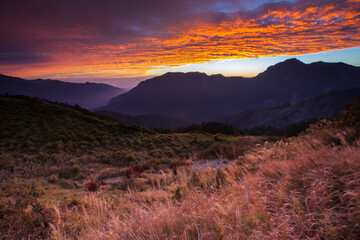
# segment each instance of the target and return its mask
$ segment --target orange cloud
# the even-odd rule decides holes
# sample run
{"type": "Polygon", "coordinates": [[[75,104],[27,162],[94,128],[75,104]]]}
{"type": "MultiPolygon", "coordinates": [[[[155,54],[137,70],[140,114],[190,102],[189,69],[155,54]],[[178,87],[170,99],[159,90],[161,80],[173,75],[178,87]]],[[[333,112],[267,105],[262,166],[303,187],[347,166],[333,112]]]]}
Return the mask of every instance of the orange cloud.
{"type": "MultiPolygon", "coordinates": [[[[167,35],[152,35],[124,43],[114,41],[110,43],[72,41],[58,45],[52,50],[52,54],[56,56],[52,64],[47,65],[43,63],[20,66],[15,74],[22,76],[49,75],[58,77],[72,75],[85,75],[120,77],[136,75],[142,75],[148,71],[163,66],[205,62],[213,60],[246,58],[282,55],[295,55],[360,46],[360,1],[356,0],[338,1],[309,1],[305,0],[292,4],[273,4],[267,5],[253,12],[239,12],[229,14],[220,21],[198,21],[192,24],[188,23],[174,26],[169,28],[167,35]]],[[[91,38],[85,30],[76,29],[66,34],[72,38],[91,38]]],[[[0,68],[12,69],[10,65],[4,65],[0,68]]]]}

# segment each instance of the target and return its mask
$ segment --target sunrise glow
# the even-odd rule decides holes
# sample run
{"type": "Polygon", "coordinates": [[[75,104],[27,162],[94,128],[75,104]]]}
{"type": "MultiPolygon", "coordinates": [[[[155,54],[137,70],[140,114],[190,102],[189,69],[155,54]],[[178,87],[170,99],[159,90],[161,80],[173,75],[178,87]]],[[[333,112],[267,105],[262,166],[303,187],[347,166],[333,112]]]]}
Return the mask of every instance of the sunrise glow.
{"type": "MultiPolygon", "coordinates": [[[[193,66],[201,66],[199,71],[212,72],[210,66],[217,65],[216,72],[229,75],[253,76],[260,72],[263,66],[244,67],[230,70],[235,60],[260,62],[255,59],[284,56],[304,56],[314,53],[360,47],[360,0],[343,0],[317,1],[301,0],[280,2],[274,1],[237,1],[211,1],[206,9],[200,3],[191,5],[191,1],[174,4],[164,3],[162,10],[145,4],[112,3],[112,9],[96,0],[85,6],[78,4],[57,4],[44,10],[44,5],[25,3],[21,11],[17,9],[16,3],[2,3],[0,20],[0,73],[27,78],[86,79],[112,79],[112,83],[125,78],[130,85],[142,79],[179,68],[195,70],[193,66]],[[31,11],[25,9],[28,4],[31,11]]],[[[348,52],[352,60],[356,53],[348,52]]],[[[348,63],[356,65],[358,61],[351,61],[348,63]]],[[[321,60],[327,61],[326,53],[321,60]]]]}

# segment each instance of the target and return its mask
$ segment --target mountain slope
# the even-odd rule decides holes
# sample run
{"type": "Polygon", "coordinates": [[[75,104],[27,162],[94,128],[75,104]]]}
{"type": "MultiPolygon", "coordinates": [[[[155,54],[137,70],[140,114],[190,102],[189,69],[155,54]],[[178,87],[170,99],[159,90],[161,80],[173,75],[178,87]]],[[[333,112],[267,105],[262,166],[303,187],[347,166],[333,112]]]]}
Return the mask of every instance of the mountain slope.
{"type": "Polygon", "coordinates": [[[104,84],[92,83],[72,83],[55,80],[28,80],[2,75],[0,73],[0,94],[23,95],[37,97],[52,101],[56,101],[74,105],[77,104],[82,107],[90,109],[102,106],[108,103],[111,98],[119,95],[125,92],[125,90],[104,84]]]}
{"type": "Polygon", "coordinates": [[[253,78],[231,77],[225,77],[221,75],[215,75],[209,76],[203,73],[169,73],[141,82],[137,87],[126,93],[112,99],[108,105],[99,109],[134,115],[145,114],[158,114],[180,118],[193,122],[199,122],[213,120],[225,115],[232,114],[251,109],[256,109],[272,107],[288,102],[295,102],[310,97],[327,93],[334,90],[342,90],[360,87],[360,68],[341,63],[328,63],[320,62],[309,64],[305,64],[295,59],[291,59],[270,67],[264,72],[253,78]]]}
{"type": "Polygon", "coordinates": [[[330,119],[343,110],[346,104],[356,99],[360,94],[360,88],[353,89],[340,91],[334,91],[330,93],[319,96],[313,97],[291,104],[275,108],[271,108],[258,110],[251,110],[221,118],[219,121],[230,124],[240,129],[251,128],[258,126],[271,126],[281,128],[296,123],[313,119],[325,118],[330,119]]]}
{"type": "Polygon", "coordinates": [[[189,125],[189,123],[181,119],[180,119],[169,117],[158,115],[141,115],[133,116],[115,112],[105,111],[97,111],[99,112],[94,112],[97,114],[110,117],[126,124],[135,125],[146,127],[150,129],[166,129],[173,130],[179,128],[185,127],[189,125]]]}
{"type": "Polygon", "coordinates": [[[115,121],[104,120],[82,108],[71,106],[61,103],[50,102],[42,99],[25,96],[0,96],[0,153],[13,151],[24,152],[36,152],[41,151],[48,152],[57,151],[68,152],[75,154],[79,151],[91,151],[94,149],[106,149],[123,146],[118,138],[129,138],[130,135],[143,134],[147,134],[151,131],[135,126],[128,126],[115,121]]]}

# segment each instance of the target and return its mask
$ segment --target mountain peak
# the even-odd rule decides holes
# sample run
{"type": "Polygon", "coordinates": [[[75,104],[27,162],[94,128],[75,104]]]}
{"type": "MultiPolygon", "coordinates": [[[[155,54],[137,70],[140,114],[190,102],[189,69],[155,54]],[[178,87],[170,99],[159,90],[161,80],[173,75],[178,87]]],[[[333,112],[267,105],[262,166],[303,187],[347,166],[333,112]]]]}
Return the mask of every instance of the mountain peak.
{"type": "Polygon", "coordinates": [[[300,69],[303,69],[304,66],[306,66],[306,64],[295,58],[292,58],[268,67],[264,72],[259,74],[258,76],[271,75],[285,75],[292,74],[300,69]]]}
{"type": "Polygon", "coordinates": [[[196,77],[201,76],[205,77],[209,76],[205,73],[201,72],[168,72],[162,75],[163,76],[189,76],[196,77]]]}
{"type": "Polygon", "coordinates": [[[288,59],[282,62],[282,63],[286,63],[291,64],[289,63],[294,64],[300,64],[298,63],[304,64],[304,63],[296,58],[291,58],[289,59],[288,59]]]}
{"type": "Polygon", "coordinates": [[[280,62],[274,65],[269,67],[268,69],[273,68],[288,68],[286,69],[297,67],[301,67],[306,65],[306,64],[295,58],[290,58],[292,59],[288,59],[282,62],[280,62]]]}
{"type": "Polygon", "coordinates": [[[209,77],[223,78],[225,77],[221,74],[214,74],[209,77]]]}

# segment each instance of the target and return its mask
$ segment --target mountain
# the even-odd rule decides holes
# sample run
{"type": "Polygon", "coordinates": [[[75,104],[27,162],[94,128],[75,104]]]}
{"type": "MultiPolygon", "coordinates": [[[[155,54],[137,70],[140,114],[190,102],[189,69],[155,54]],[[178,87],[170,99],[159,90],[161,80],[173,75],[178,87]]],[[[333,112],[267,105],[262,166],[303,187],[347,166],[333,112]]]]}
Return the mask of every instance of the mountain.
{"type": "Polygon", "coordinates": [[[178,128],[182,128],[187,126],[191,124],[189,123],[184,120],[171,117],[169,117],[158,115],[141,115],[133,116],[115,112],[105,111],[99,111],[94,113],[101,115],[110,117],[119,121],[120,122],[131,125],[137,125],[149,128],[150,129],[164,129],[173,130],[178,128]]]}
{"type": "Polygon", "coordinates": [[[82,107],[89,109],[99,107],[107,104],[110,99],[125,92],[126,90],[104,84],[92,83],[87,82],[85,83],[72,83],[55,80],[44,80],[40,79],[34,80],[26,80],[19,78],[2,75],[0,73],[0,94],[21,95],[37,97],[52,101],[56,101],[74,105],[77,104],[82,107]]]}
{"type": "Polygon", "coordinates": [[[342,63],[330,63],[318,62],[310,64],[305,64],[295,59],[290,59],[270,67],[264,72],[253,78],[233,77],[225,77],[221,75],[213,75],[209,76],[203,73],[168,73],[142,82],[128,92],[112,99],[109,104],[98,109],[119,112],[132,115],[141,115],[157,114],[180,118],[193,122],[211,121],[222,116],[241,112],[246,110],[267,108],[283,104],[287,102],[294,102],[333,91],[360,87],[360,68],[342,63]]]}
{"type": "Polygon", "coordinates": [[[219,121],[232,125],[240,129],[252,128],[259,126],[271,126],[281,128],[303,121],[308,121],[312,119],[316,119],[325,118],[329,119],[340,113],[349,102],[353,101],[360,96],[360,88],[353,89],[340,91],[334,91],[327,94],[309,98],[295,103],[268,109],[252,110],[245,111],[241,113],[228,116],[219,119],[219,121]]]}

